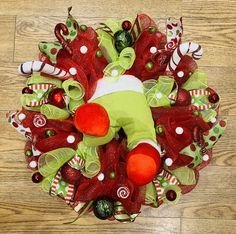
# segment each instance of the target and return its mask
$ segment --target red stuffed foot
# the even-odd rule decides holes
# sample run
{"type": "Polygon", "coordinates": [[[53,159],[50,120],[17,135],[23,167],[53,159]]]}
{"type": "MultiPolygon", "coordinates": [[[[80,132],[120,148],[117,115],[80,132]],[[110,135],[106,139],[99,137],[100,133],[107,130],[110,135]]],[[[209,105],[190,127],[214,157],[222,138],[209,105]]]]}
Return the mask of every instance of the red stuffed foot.
{"type": "Polygon", "coordinates": [[[160,167],[161,160],[159,152],[153,147],[150,145],[145,143],[141,143],[143,144],[140,144],[136,147],[128,154],[127,167],[127,174],[129,179],[136,185],[141,186],[150,183],[153,179],[157,173],[160,167]]]}
{"type": "Polygon", "coordinates": [[[94,103],[88,103],[79,107],[76,111],[74,121],[76,128],[81,132],[88,135],[101,137],[106,135],[109,129],[110,121],[109,122],[109,117],[105,109],[101,105],[94,103]]]}

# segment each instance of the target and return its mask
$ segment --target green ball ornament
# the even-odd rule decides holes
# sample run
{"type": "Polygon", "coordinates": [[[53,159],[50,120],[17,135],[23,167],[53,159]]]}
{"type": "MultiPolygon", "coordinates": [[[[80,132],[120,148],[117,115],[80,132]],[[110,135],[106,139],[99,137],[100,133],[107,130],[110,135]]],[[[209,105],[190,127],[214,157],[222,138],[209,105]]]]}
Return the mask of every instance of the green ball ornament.
{"type": "Polygon", "coordinates": [[[154,26],[150,26],[148,29],[150,33],[155,33],[157,30],[158,29],[154,26]]]}
{"type": "Polygon", "coordinates": [[[110,180],[111,179],[115,179],[116,175],[115,176],[115,172],[111,172],[109,175],[110,180]]]}
{"type": "Polygon", "coordinates": [[[87,30],[87,26],[85,25],[80,25],[80,30],[84,32],[87,30]]]}
{"type": "Polygon", "coordinates": [[[103,220],[107,219],[113,216],[114,210],[114,202],[108,197],[103,197],[98,199],[93,202],[93,211],[95,216],[100,219],[103,220]]]}
{"type": "Polygon", "coordinates": [[[156,128],[156,133],[159,135],[163,135],[164,133],[164,132],[163,128],[159,125],[157,125],[156,128]]]}
{"type": "Polygon", "coordinates": [[[151,62],[147,62],[145,66],[147,70],[152,70],[153,68],[153,63],[151,62]]]}
{"type": "Polygon", "coordinates": [[[33,155],[32,150],[26,150],[25,152],[25,156],[30,157],[33,155]]]}
{"type": "Polygon", "coordinates": [[[46,137],[50,137],[55,135],[55,132],[52,130],[49,129],[45,131],[45,135],[46,137]]]}
{"type": "Polygon", "coordinates": [[[103,56],[102,51],[98,50],[96,53],[96,57],[101,58],[103,56]]]}
{"type": "Polygon", "coordinates": [[[132,44],[132,38],[131,34],[127,31],[120,30],[118,31],[114,34],[115,43],[115,47],[119,53],[124,49],[127,47],[131,46],[132,44]]]}

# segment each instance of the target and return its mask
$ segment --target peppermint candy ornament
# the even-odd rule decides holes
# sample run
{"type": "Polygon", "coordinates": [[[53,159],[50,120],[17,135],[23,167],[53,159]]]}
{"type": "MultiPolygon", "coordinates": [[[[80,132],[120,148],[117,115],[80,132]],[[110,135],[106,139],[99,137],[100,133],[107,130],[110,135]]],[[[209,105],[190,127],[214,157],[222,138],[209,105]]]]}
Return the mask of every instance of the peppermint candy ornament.
{"type": "Polygon", "coordinates": [[[33,119],[33,123],[35,127],[40,128],[45,126],[47,122],[47,120],[45,116],[41,114],[36,114],[33,119]]]}

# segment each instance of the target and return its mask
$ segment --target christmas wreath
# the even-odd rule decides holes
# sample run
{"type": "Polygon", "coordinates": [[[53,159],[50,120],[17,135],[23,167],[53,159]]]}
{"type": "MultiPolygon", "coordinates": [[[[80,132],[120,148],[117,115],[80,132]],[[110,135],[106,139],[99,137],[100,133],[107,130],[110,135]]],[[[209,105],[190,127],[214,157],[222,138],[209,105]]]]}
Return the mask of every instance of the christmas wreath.
{"type": "Polygon", "coordinates": [[[21,98],[22,110],[7,113],[8,122],[20,133],[26,137],[25,152],[27,167],[33,171],[31,180],[52,196],[58,196],[77,212],[79,217],[90,212],[100,219],[117,220],[121,222],[132,222],[139,215],[142,204],[156,208],[164,203],[176,204],[182,195],[191,191],[197,184],[199,177],[199,171],[210,163],[212,156],[212,148],[220,137],[227,123],[218,117],[220,96],[207,85],[205,72],[199,70],[195,61],[201,58],[203,51],[200,45],[192,42],[182,42],[183,29],[182,18],[178,20],[169,17],[166,22],[166,34],[160,31],[157,24],[146,14],[138,14],[136,18],[117,20],[112,19],[100,24],[96,30],[85,25],[80,25],[70,13],[69,7],[67,22],[57,24],[55,30],[56,42],[39,42],[39,60],[26,62],[19,66],[19,73],[26,77],[26,87],[23,88],[21,98]]]}

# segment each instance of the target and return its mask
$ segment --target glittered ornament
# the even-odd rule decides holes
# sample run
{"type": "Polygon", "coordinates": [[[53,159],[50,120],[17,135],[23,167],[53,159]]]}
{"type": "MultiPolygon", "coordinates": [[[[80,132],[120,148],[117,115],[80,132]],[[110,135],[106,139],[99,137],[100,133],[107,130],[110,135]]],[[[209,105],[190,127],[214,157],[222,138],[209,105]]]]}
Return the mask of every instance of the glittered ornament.
{"type": "Polygon", "coordinates": [[[39,183],[43,180],[43,176],[38,172],[37,172],[33,174],[32,177],[32,181],[35,183],[39,183]]]}
{"type": "Polygon", "coordinates": [[[149,32],[151,33],[155,33],[157,30],[158,29],[154,26],[152,26],[148,28],[149,32]]]}
{"type": "Polygon", "coordinates": [[[60,108],[64,108],[66,105],[64,100],[63,97],[64,90],[63,89],[55,88],[57,89],[53,89],[50,94],[49,97],[49,103],[56,106],[60,108]]]}
{"type": "Polygon", "coordinates": [[[87,26],[83,24],[81,25],[80,26],[80,30],[84,32],[87,30],[87,26]]]}
{"type": "Polygon", "coordinates": [[[214,104],[218,102],[219,100],[219,96],[215,93],[213,93],[209,95],[208,98],[209,102],[213,103],[214,104]]]}
{"type": "Polygon", "coordinates": [[[120,30],[118,31],[114,34],[115,44],[115,48],[116,48],[118,52],[120,52],[127,47],[131,46],[132,44],[132,37],[130,33],[126,31],[120,30]]]}
{"type": "Polygon", "coordinates": [[[22,94],[32,94],[33,92],[33,90],[28,87],[26,87],[22,89],[22,94]]]}
{"type": "Polygon", "coordinates": [[[115,172],[111,172],[109,175],[110,180],[111,179],[115,179],[116,175],[115,176],[115,172]]]}
{"type": "Polygon", "coordinates": [[[70,184],[75,184],[79,179],[81,175],[80,171],[73,168],[67,164],[65,164],[61,169],[61,175],[64,181],[70,184]]]}
{"type": "Polygon", "coordinates": [[[123,20],[122,26],[123,30],[128,31],[131,29],[132,25],[130,21],[126,20],[124,22],[123,20]]]}
{"type": "Polygon", "coordinates": [[[25,156],[30,157],[33,155],[32,150],[26,150],[25,152],[25,156]]]}
{"type": "Polygon", "coordinates": [[[96,57],[101,58],[103,56],[102,51],[98,50],[96,53],[96,57]]]}
{"type": "Polygon", "coordinates": [[[147,70],[152,70],[153,68],[153,63],[151,62],[147,62],[145,66],[147,70]]]}
{"type": "Polygon", "coordinates": [[[93,202],[93,211],[95,216],[100,219],[103,220],[107,219],[113,216],[114,210],[114,202],[108,197],[103,197],[98,199],[93,202]]]}
{"type": "Polygon", "coordinates": [[[175,191],[173,190],[169,190],[166,192],[166,196],[167,200],[172,201],[174,201],[177,197],[177,195],[175,191]]]}
{"type": "Polygon", "coordinates": [[[45,134],[46,137],[50,137],[55,135],[55,132],[53,130],[49,129],[47,129],[44,134],[45,134]]]}
{"type": "Polygon", "coordinates": [[[188,91],[181,88],[179,88],[178,91],[176,102],[175,104],[179,106],[186,106],[191,104],[191,97],[188,91]]]}

